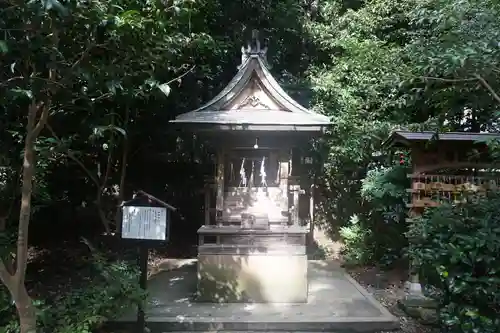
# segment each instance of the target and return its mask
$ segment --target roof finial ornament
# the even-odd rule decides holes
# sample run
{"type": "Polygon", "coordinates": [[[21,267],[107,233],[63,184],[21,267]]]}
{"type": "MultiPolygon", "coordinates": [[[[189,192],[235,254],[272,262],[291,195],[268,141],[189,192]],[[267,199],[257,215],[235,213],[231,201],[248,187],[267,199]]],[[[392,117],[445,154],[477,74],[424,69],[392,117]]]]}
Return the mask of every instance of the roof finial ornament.
{"type": "Polygon", "coordinates": [[[267,51],[267,47],[265,47],[261,48],[261,43],[259,39],[259,31],[255,29],[253,30],[252,31],[252,40],[247,43],[247,47],[245,49],[244,45],[241,49],[242,53],[241,62],[241,64],[244,64],[250,57],[254,56],[258,56],[263,60],[266,65],[267,63],[266,55],[267,51]]]}

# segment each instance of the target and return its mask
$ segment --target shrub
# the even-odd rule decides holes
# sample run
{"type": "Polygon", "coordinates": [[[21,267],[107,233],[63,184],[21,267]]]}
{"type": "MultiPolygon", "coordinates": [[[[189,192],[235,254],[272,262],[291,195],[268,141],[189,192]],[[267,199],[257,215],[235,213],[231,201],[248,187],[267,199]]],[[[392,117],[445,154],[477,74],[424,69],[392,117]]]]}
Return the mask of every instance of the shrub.
{"type": "MultiPolygon", "coordinates": [[[[88,333],[93,331],[108,319],[116,318],[145,298],[145,294],[139,286],[138,279],[138,272],[136,268],[124,262],[106,262],[102,256],[94,253],[94,263],[95,273],[92,280],[87,286],[73,290],[67,295],[62,295],[52,302],[35,301],[38,311],[38,321],[40,332],[61,333],[88,333]]],[[[0,321],[1,326],[0,333],[13,333],[18,332],[18,321],[16,313],[6,289],[4,287],[0,292],[0,321]]]]}
{"type": "Polygon", "coordinates": [[[70,295],[61,298],[53,305],[44,307],[40,313],[40,324],[45,332],[64,333],[84,333],[91,332],[97,327],[110,318],[116,318],[145,298],[145,294],[139,287],[138,271],[124,262],[105,263],[102,258],[97,258],[95,264],[99,273],[86,287],[71,291],[70,295]]]}
{"type": "Polygon", "coordinates": [[[366,245],[366,239],[370,232],[369,230],[363,228],[360,223],[358,216],[352,216],[348,225],[340,228],[340,236],[342,237],[344,245],[342,252],[344,262],[348,265],[363,265],[371,260],[372,254],[370,250],[366,245]]]}
{"type": "Polygon", "coordinates": [[[405,220],[405,209],[406,189],[410,185],[406,175],[408,171],[406,166],[394,165],[390,167],[380,167],[369,171],[362,183],[361,195],[365,203],[366,210],[351,219],[346,227],[341,228],[340,233],[345,245],[343,250],[344,258],[348,264],[377,264],[388,266],[400,260],[408,242],[403,234],[407,231],[407,224],[405,220]]]}
{"type": "Polygon", "coordinates": [[[438,283],[437,287],[442,291],[437,297],[440,304],[440,319],[442,326],[450,332],[483,333],[500,332],[500,195],[493,195],[486,198],[472,198],[466,203],[457,205],[447,204],[427,211],[411,226],[408,235],[413,245],[410,254],[423,267],[432,267],[437,277],[438,283]]]}
{"type": "Polygon", "coordinates": [[[394,165],[389,167],[370,170],[363,182],[361,192],[362,198],[368,202],[368,209],[363,218],[365,226],[370,229],[367,241],[373,254],[372,258],[375,263],[384,266],[389,266],[399,262],[405,253],[408,243],[405,236],[408,226],[406,222],[406,206],[407,194],[406,190],[410,185],[407,175],[409,172],[408,167],[400,165],[394,165]]]}

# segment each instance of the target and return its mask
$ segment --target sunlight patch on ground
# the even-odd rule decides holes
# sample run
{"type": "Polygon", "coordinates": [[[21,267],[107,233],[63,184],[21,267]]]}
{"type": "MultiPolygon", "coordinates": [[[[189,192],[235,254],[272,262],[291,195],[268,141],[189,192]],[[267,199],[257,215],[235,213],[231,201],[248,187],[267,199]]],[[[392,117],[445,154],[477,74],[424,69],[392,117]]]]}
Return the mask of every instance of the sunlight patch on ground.
{"type": "Polygon", "coordinates": [[[184,266],[196,264],[196,259],[172,259],[168,258],[170,259],[164,259],[162,260],[158,263],[154,265],[150,265],[148,269],[148,279],[150,279],[156,275],[162,272],[180,268],[184,266]]]}
{"type": "Polygon", "coordinates": [[[341,252],[344,245],[341,240],[332,240],[326,233],[326,232],[320,229],[316,228],[314,231],[314,239],[318,246],[324,249],[327,254],[328,259],[341,260],[341,252]]]}

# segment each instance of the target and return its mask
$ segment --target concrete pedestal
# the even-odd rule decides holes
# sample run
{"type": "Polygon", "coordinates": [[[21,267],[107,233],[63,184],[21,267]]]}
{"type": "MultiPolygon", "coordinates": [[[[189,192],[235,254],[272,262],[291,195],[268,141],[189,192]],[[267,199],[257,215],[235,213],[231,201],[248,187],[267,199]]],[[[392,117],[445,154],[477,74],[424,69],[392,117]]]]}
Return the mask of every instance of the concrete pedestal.
{"type": "Polygon", "coordinates": [[[219,237],[229,241],[213,244],[199,245],[198,264],[198,281],[197,300],[208,302],[246,302],[269,303],[302,303],[307,302],[308,289],[307,270],[307,258],[305,244],[306,228],[294,227],[290,229],[284,228],[280,230],[261,230],[227,229],[211,230],[224,236],[219,237]],[[232,244],[228,244],[230,239],[234,240],[232,244]],[[245,239],[247,244],[242,244],[245,239]],[[232,231],[232,235],[227,233],[232,231]]]}

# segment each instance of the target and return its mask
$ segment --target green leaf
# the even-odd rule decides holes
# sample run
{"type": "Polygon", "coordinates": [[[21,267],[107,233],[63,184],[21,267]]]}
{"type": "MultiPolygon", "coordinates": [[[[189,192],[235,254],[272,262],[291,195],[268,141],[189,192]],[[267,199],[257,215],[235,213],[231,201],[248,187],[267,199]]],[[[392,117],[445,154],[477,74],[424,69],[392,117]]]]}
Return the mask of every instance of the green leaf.
{"type": "Polygon", "coordinates": [[[158,85],[158,88],[166,95],[164,96],[169,96],[169,95],[171,91],[171,89],[169,85],[165,83],[163,84],[158,85]]]}
{"type": "Polygon", "coordinates": [[[107,82],[106,81],[106,85],[110,93],[111,92],[112,94],[116,94],[117,90],[123,90],[123,86],[122,86],[120,81],[118,80],[112,80],[107,82]]]}
{"type": "Polygon", "coordinates": [[[110,125],[109,128],[111,130],[118,132],[124,136],[125,138],[127,135],[127,134],[125,130],[124,129],[117,126],[114,126],[110,125]]]}
{"type": "Polygon", "coordinates": [[[132,18],[136,16],[140,16],[140,12],[136,10],[130,10],[123,12],[120,16],[120,18],[125,20],[128,19],[132,18]]]}
{"type": "Polygon", "coordinates": [[[123,136],[126,137],[127,135],[126,131],[122,128],[117,126],[111,125],[107,125],[109,126],[98,126],[94,128],[94,135],[102,135],[104,132],[109,131],[114,131],[119,133],[123,136]]]}
{"type": "Polygon", "coordinates": [[[17,89],[11,89],[10,91],[15,94],[15,95],[20,96],[28,97],[30,99],[34,98],[31,90],[17,89]]]}
{"type": "Polygon", "coordinates": [[[5,54],[6,53],[9,51],[8,46],[6,42],[7,41],[1,40],[0,41],[0,52],[5,54]]]}
{"type": "Polygon", "coordinates": [[[43,3],[46,11],[53,9],[60,15],[63,16],[67,16],[69,13],[69,11],[62,5],[60,1],[56,0],[43,0],[43,3]]]}

